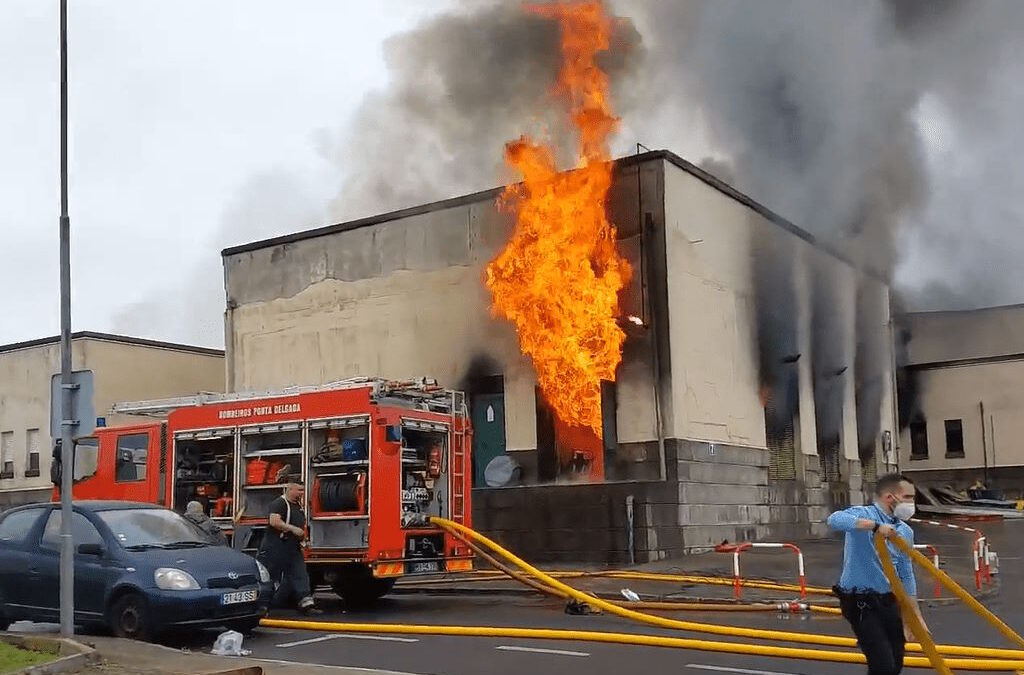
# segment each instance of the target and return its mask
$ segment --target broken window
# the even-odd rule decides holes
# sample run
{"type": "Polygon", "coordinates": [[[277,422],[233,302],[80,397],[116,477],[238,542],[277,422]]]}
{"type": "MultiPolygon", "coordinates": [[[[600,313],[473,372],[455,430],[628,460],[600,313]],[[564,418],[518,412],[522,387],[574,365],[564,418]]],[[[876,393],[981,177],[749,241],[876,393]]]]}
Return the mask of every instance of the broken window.
{"type": "Polygon", "coordinates": [[[945,420],[946,448],[946,458],[961,458],[965,457],[962,420],[957,419],[945,420]]]}
{"type": "Polygon", "coordinates": [[[928,452],[927,422],[923,419],[919,418],[911,422],[909,426],[910,434],[911,451],[910,460],[928,459],[928,452]]]}

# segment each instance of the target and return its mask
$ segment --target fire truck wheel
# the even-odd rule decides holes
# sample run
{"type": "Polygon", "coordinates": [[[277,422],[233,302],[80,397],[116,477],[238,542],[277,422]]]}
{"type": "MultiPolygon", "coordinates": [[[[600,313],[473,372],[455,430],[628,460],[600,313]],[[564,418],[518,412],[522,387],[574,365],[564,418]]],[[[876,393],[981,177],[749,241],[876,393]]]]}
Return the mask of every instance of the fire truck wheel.
{"type": "Polygon", "coordinates": [[[380,579],[373,577],[368,568],[361,567],[356,570],[349,570],[341,574],[337,581],[333,584],[333,590],[350,606],[365,606],[370,605],[391,591],[396,582],[395,578],[380,579]]]}
{"type": "Polygon", "coordinates": [[[119,597],[112,606],[110,612],[110,626],[116,637],[145,641],[149,639],[152,634],[147,616],[148,612],[145,600],[139,594],[129,593],[119,597]]]}

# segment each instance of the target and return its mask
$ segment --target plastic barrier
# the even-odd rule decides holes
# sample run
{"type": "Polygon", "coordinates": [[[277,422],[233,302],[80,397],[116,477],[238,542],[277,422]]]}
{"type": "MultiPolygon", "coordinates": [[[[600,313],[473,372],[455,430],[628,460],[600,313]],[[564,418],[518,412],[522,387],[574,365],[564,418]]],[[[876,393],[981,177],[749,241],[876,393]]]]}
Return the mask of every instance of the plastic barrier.
{"type": "Polygon", "coordinates": [[[734,598],[741,599],[743,583],[740,568],[740,554],[749,549],[787,549],[796,553],[798,564],[798,580],[801,599],[805,599],[807,595],[807,589],[804,560],[801,550],[795,545],[791,543],[759,542],[747,542],[732,546],[724,546],[716,547],[717,552],[732,552],[733,558],[733,580],[734,598]]]}
{"type": "Polygon", "coordinates": [[[992,584],[992,572],[991,563],[996,554],[989,549],[987,537],[979,529],[941,521],[917,519],[912,518],[910,522],[929,525],[966,532],[973,535],[972,556],[974,568],[975,586],[978,591],[982,590],[982,583],[992,584]]]}
{"type": "MultiPolygon", "coordinates": [[[[938,568],[940,563],[938,551],[934,546],[927,544],[915,544],[914,548],[918,550],[927,550],[932,557],[932,561],[935,567],[938,568]]],[[[936,577],[934,584],[934,589],[933,593],[935,598],[939,598],[941,595],[941,584],[936,577]]]]}

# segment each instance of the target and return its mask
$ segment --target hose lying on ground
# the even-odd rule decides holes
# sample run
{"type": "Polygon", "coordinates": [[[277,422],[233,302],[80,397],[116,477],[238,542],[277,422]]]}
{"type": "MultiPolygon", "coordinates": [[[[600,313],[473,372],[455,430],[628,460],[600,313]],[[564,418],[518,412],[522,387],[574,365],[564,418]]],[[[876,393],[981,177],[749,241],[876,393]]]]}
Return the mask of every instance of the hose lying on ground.
{"type": "MultiPolygon", "coordinates": [[[[857,641],[853,638],[727,626],[679,620],[647,614],[617,606],[601,599],[586,595],[539,570],[483,535],[455,522],[439,518],[431,518],[432,523],[449,532],[461,534],[497,553],[535,579],[565,593],[578,601],[593,605],[609,613],[658,627],[728,636],[839,647],[855,647],[857,641]]],[[[1024,651],[952,645],[943,645],[938,647],[939,652],[945,655],[1024,659],[1024,651]]],[[[906,651],[921,652],[923,647],[917,643],[908,643],[906,651]]],[[[944,575],[948,583],[957,584],[944,575]]],[[[930,568],[934,569],[930,562],[924,559],[930,568]]]]}
{"type": "MultiPolygon", "coordinates": [[[[519,628],[361,624],[264,619],[261,624],[269,627],[348,632],[439,635],[592,641],[607,643],[667,647],[750,655],[862,664],[866,662],[862,654],[853,652],[733,643],[640,634],[519,628]]],[[[433,517],[432,523],[452,533],[458,533],[505,558],[536,582],[577,601],[592,605],[613,614],[655,626],[738,637],[844,647],[853,647],[857,642],[850,638],[774,631],[682,621],[641,613],[581,592],[538,570],[486,537],[452,521],[433,517]]],[[[935,666],[945,673],[951,668],[973,671],[1007,671],[1024,670],[1024,651],[952,645],[935,646],[919,624],[913,627],[917,636],[924,637],[924,644],[907,644],[907,651],[927,652],[928,658],[909,656],[904,662],[907,667],[926,668],[935,666]],[[942,660],[941,654],[982,658],[942,660]]],[[[979,603],[944,573],[936,569],[927,558],[910,549],[909,554],[959,597],[968,596],[970,606],[1017,644],[1024,646],[1024,640],[979,603]]],[[[895,575],[887,549],[883,542],[879,552],[894,591],[898,588],[905,613],[912,606],[895,575]]],[[[897,538],[897,545],[907,545],[897,538]]]]}
{"type": "MultiPolygon", "coordinates": [[[[260,624],[270,628],[312,630],[326,632],[476,637],[594,642],[638,646],[664,647],[725,653],[856,664],[865,664],[866,660],[861,653],[712,641],[699,639],[612,632],[478,626],[454,626],[352,623],[272,619],[264,619],[260,624]]],[[[978,659],[949,659],[946,664],[959,670],[1001,672],[1024,669],[1024,660],[978,659]]],[[[925,657],[906,657],[905,667],[930,668],[930,662],[925,657]]]]}
{"type": "MultiPolygon", "coordinates": [[[[734,603],[651,601],[617,601],[616,605],[638,610],[671,611],[711,611],[768,612],[787,611],[789,603],[734,603]]],[[[541,593],[562,599],[570,598],[567,594],[533,579],[524,573],[505,565],[472,540],[457,532],[451,532],[454,536],[469,547],[482,559],[495,568],[500,574],[505,575],[541,593]]],[[[827,614],[840,614],[838,608],[807,605],[802,605],[811,611],[827,614]]]]}

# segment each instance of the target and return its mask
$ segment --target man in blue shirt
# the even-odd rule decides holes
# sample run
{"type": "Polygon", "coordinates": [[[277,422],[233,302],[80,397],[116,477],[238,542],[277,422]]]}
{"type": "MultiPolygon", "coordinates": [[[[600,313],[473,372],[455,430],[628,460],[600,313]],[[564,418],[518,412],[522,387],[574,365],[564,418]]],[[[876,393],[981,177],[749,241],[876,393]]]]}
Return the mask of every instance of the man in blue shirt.
{"type": "MultiPolygon", "coordinates": [[[[873,505],[853,506],[829,515],[828,524],[833,530],[845,532],[843,568],[839,584],[833,588],[840,600],[843,616],[850,622],[861,650],[867,659],[869,675],[897,675],[902,671],[905,641],[913,637],[908,625],[903,622],[899,605],[893,593],[874,545],[874,536],[876,532],[889,539],[898,535],[913,547],[914,534],[907,522],[914,514],[915,488],[910,481],[898,474],[890,474],[879,478],[873,505]]],[[[886,541],[898,576],[906,592],[914,601],[915,612],[924,626],[916,599],[916,583],[911,558],[886,541]]]]}

